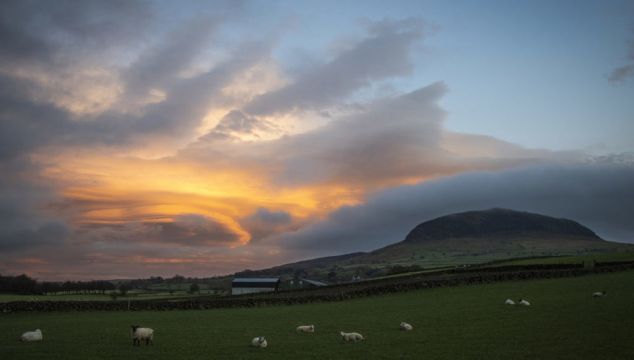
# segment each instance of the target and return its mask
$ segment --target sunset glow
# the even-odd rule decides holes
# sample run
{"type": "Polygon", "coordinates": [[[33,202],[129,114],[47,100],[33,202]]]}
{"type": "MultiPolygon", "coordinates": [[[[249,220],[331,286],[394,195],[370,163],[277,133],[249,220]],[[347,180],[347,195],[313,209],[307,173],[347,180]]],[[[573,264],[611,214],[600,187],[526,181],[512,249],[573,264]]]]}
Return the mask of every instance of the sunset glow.
{"type": "Polygon", "coordinates": [[[26,273],[38,279],[54,280],[185,275],[205,277],[350,251],[366,251],[398,241],[417,223],[450,212],[504,206],[581,220],[611,240],[634,243],[634,222],[622,215],[634,212],[634,125],[634,80],[630,71],[634,13],[626,1],[586,2],[571,7],[541,4],[525,11],[521,22],[504,3],[493,2],[487,11],[467,1],[450,7],[440,2],[369,2],[306,2],[195,2],[182,5],[172,2],[34,2],[2,3],[0,65],[0,215],[0,274],[26,273]],[[570,20],[594,24],[595,34],[570,20]],[[592,200],[599,192],[604,201],[592,200]]]}

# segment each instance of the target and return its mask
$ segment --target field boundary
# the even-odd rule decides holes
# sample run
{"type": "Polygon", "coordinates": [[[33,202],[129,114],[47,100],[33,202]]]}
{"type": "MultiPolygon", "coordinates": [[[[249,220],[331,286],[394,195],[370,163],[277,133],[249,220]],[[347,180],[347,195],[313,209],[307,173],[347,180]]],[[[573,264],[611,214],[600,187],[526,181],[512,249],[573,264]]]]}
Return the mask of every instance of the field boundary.
{"type": "Polygon", "coordinates": [[[634,261],[629,262],[603,263],[592,268],[585,268],[576,264],[558,264],[553,265],[504,266],[494,271],[495,268],[463,269],[454,269],[431,274],[422,274],[391,279],[368,281],[303,290],[284,291],[276,293],[237,296],[203,297],[172,301],[162,300],[98,301],[16,301],[0,303],[0,313],[26,312],[109,311],[148,311],[187,310],[285,305],[336,301],[415,290],[492,283],[496,282],[526,280],[573,277],[595,274],[630,270],[634,269],[634,261]]]}

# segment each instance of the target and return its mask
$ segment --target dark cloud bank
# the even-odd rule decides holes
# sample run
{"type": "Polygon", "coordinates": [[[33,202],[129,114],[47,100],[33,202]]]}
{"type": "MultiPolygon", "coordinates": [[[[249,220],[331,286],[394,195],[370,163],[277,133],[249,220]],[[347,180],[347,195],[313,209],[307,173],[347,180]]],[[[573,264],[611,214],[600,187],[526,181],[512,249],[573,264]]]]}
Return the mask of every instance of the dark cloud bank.
{"type": "Polygon", "coordinates": [[[413,227],[422,222],[440,216],[457,212],[498,207],[520,210],[573,219],[589,227],[608,240],[634,243],[634,224],[631,217],[634,211],[634,168],[625,166],[589,166],[544,166],[521,168],[497,172],[474,172],[435,180],[411,186],[403,186],[387,190],[374,195],[363,205],[341,208],[330,215],[326,220],[294,233],[284,235],[274,240],[301,254],[326,255],[373,249],[402,240],[413,227]]]}

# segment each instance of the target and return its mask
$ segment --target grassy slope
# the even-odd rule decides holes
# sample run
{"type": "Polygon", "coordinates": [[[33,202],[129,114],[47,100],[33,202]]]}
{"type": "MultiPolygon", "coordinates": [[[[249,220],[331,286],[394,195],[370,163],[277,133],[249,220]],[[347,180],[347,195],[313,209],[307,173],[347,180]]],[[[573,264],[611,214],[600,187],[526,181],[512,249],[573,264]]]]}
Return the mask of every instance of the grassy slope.
{"type": "Polygon", "coordinates": [[[376,261],[380,262],[409,261],[417,263],[439,266],[474,263],[479,263],[502,258],[557,255],[576,255],[580,253],[599,253],[629,251],[634,251],[634,246],[630,244],[622,244],[602,241],[579,239],[542,239],[524,238],[502,239],[477,239],[448,239],[418,244],[398,243],[360,257],[354,260],[376,261]]]}
{"type": "Polygon", "coordinates": [[[28,313],[0,315],[0,349],[4,359],[119,359],[124,358],[147,359],[220,359],[235,358],[284,359],[368,359],[373,358],[400,359],[634,359],[634,338],[631,330],[634,326],[634,271],[626,272],[577,278],[506,283],[428,290],[332,303],[277,307],[196,311],[113,313],[28,313]],[[134,322],[156,328],[155,347],[132,348],[127,334],[128,326],[134,322]],[[21,332],[39,327],[44,331],[45,342],[29,344],[16,341],[21,332]],[[340,330],[360,331],[368,340],[357,344],[343,344],[336,333],[340,330]],[[250,338],[263,334],[269,339],[269,349],[257,349],[248,347],[250,338]],[[501,303],[508,297],[530,299],[534,306],[528,307],[506,306],[501,303]],[[316,326],[316,334],[295,334],[294,326],[313,322],[316,326]],[[398,331],[399,321],[407,321],[415,325],[415,330],[407,333],[398,331]],[[608,290],[607,298],[591,298],[590,293],[598,290],[608,290]]]}
{"type": "Polygon", "coordinates": [[[375,277],[381,274],[366,275],[366,270],[383,269],[396,265],[418,265],[426,269],[451,266],[480,264],[504,259],[546,256],[580,256],[586,254],[602,254],[622,252],[634,253],[634,245],[610,242],[593,239],[575,238],[528,238],[516,237],[511,239],[451,238],[414,244],[401,242],[367,253],[349,257],[336,257],[312,260],[264,270],[258,273],[284,275],[292,274],[294,269],[303,268],[307,271],[309,278],[326,280],[328,272],[334,269],[338,275],[339,280],[348,280],[359,271],[362,277],[375,277]]]}

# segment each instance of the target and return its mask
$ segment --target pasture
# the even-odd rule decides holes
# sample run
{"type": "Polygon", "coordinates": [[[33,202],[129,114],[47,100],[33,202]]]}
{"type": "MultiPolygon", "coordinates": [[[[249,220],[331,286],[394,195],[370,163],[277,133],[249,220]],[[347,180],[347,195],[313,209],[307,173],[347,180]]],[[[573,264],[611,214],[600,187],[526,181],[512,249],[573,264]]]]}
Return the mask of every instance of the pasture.
{"type": "Polygon", "coordinates": [[[200,311],[142,312],[29,313],[0,314],[0,350],[3,359],[154,359],[491,359],[634,359],[634,271],[623,272],[562,279],[507,282],[470,286],[424,290],[331,303],[239,309],[223,309],[200,311]],[[155,346],[132,347],[128,329],[132,323],[155,328],[155,346]],[[21,332],[41,328],[45,336],[43,343],[21,343],[18,339],[21,332]],[[343,343],[338,334],[339,330],[360,332],[367,338],[359,343],[343,343]],[[270,346],[264,350],[248,347],[252,337],[265,335],[270,346]],[[509,298],[528,298],[533,305],[528,307],[502,305],[509,298]],[[316,324],[315,334],[296,334],[294,328],[301,324],[316,324]],[[416,327],[410,332],[398,331],[400,321],[407,321],[416,327]],[[591,298],[591,292],[605,290],[609,293],[606,298],[591,298]]]}

